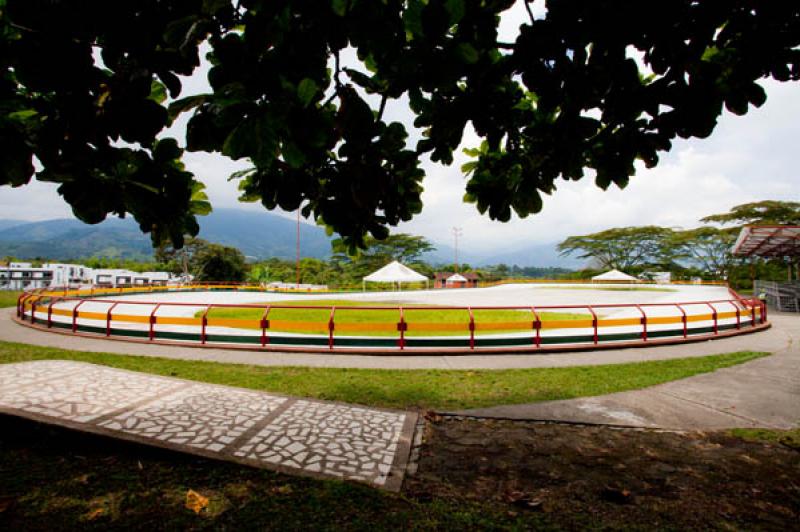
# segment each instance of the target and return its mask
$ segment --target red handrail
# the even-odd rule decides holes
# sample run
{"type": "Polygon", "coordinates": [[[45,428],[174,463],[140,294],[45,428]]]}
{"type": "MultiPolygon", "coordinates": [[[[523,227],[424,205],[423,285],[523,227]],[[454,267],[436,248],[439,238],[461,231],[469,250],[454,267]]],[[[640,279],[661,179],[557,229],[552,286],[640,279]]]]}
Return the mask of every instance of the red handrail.
{"type": "Polygon", "coordinates": [[[120,303],[116,300],[107,311],[106,320],[106,336],[110,336],[111,334],[111,329],[112,313],[113,309],[120,303]]]}
{"type": "MultiPolygon", "coordinates": [[[[704,306],[710,308],[714,336],[721,332],[719,305],[732,305],[735,312],[725,312],[726,327],[733,328],[733,320],[737,329],[742,327],[742,307],[753,308],[751,324],[756,327],[755,306],[759,305],[762,323],[767,322],[762,302],[744,300],[731,290],[733,298],[707,301],[637,303],[630,304],[616,303],[589,305],[558,305],[536,306],[510,305],[503,306],[405,305],[358,306],[347,307],[347,310],[378,311],[396,310],[399,314],[397,325],[399,336],[397,345],[402,351],[408,346],[406,313],[415,311],[448,310],[465,311],[470,316],[465,328],[469,331],[469,350],[477,349],[476,333],[478,329],[475,310],[518,310],[531,312],[533,316],[532,327],[535,332],[532,341],[537,348],[542,346],[542,334],[543,326],[540,311],[575,309],[592,316],[592,342],[599,345],[600,309],[636,309],[640,315],[642,341],[648,341],[650,317],[646,309],[669,307],[677,308],[680,312],[684,338],[688,337],[688,313],[684,306],[704,306]]],[[[106,336],[111,336],[111,324],[114,318],[113,311],[118,305],[145,306],[150,312],[148,339],[154,341],[156,334],[154,327],[159,321],[157,313],[161,306],[181,308],[199,307],[204,310],[202,316],[200,342],[204,344],[207,340],[208,315],[213,308],[261,309],[264,313],[261,317],[261,345],[265,346],[270,342],[266,331],[269,327],[269,314],[272,309],[288,309],[329,310],[328,329],[328,349],[334,349],[336,328],[335,316],[337,305],[312,304],[304,305],[291,305],[272,303],[265,308],[264,304],[215,303],[134,301],[109,297],[89,297],[73,296],[56,298],[52,296],[52,290],[39,289],[22,294],[17,301],[21,318],[25,318],[27,301],[35,299],[31,307],[31,319],[35,323],[40,298],[51,298],[48,305],[48,326],[52,326],[53,305],[63,302],[77,302],[72,311],[72,330],[77,333],[79,309],[84,303],[90,302],[108,305],[106,313],[106,336]]],[[[627,325],[627,323],[609,324],[608,327],[627,325]]],[[[429,324],[428,329],[435,330],[434,324],[429,324]]],[[[692,316],[702,317],[702,311],[692,316]]]]}

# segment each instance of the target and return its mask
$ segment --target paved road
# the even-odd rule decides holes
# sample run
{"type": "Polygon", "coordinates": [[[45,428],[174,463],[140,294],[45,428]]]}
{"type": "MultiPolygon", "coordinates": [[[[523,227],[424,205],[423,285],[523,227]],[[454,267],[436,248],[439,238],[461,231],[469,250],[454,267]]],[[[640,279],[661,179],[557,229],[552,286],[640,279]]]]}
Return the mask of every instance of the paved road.
{"type": "MultiPolygon", "coordinates": [[[[770,356],[747,363],[709,373],[640,390],[588,398],[467,410],[458,413],[474,416],[609,424],[680,429],[718,429],[738,427],[765,427],[786,429],[800,426],[800,318],[796,315],[772,315],[772,331],[764,333],[784,346],[770,356]]],[[[748,338],[740,338],[737,342],[749,344],[748,338]]]]}
{"type": "Polygon", "coordinates": [[[292,398],[250,390],[181,380],[72,361],[37,361],[0,365],[0,412],[84,431],[223,460],[227,460],[294,474],[355,480],[386,489],[399,490],[408,459],[417,417],[414,413],[376,409],[344,404],[292,398]]]}
{"type": "Polygon", "coordinates": [[[559,367],[624,363],[708,355],[743,350],[775,352],[784,349],[788,341],[787,334],[779,327],[770,330],[732,338],[661,347],[615,349],[589,352],[564,352],[552,354],[474,355],[362,355],[265,352],[179,346],[151,345],[60,334],[32,329],[14,323],[11,319],[13,309],[0,309],[0,340],[83,351],[102,352],[192,360],[199,360],[269,366],[294,366],[383,369],[498,369],[559,367]]]}

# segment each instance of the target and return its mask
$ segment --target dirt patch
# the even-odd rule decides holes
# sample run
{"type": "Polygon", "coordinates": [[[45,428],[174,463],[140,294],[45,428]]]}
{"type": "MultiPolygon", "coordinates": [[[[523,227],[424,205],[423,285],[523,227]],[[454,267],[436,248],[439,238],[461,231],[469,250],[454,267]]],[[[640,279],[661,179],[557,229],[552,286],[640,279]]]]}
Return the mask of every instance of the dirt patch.
{"type": "Polygon", "coordinates": [[[800,516],[800,452],[780,445],[748,442],[723,433],[680,433],[508,421],[433,417],[426,426],[424,442],[420,450],[417,472],[406,480],[406,494],[422,499],[442,497],[453,500],[493,502],[506,505],[509,513],[545,512],[553,521],[569,528],[591,526],[618,528],[741,528],[792,529],[800,516]]]}

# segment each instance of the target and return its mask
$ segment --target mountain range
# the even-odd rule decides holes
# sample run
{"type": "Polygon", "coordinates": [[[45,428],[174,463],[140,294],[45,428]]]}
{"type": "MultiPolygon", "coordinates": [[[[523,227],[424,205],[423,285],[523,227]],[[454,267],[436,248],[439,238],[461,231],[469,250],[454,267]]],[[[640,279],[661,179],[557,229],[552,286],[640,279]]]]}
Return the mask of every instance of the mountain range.
{"type": "MultiPolygon", "coordinates": [[[[57,219],[32,222],[15,220],[0,219],[0,256],[14,256],[22,259],[43,258],[54,260],[70,260],[91,256],[143,260],[152,258],[152,249],[149,236],[142,234],[134,220],[111,218],[99,224],[88,225],[76,219],[57,219]]],[[[290,259],[295,258],[296,222],[288,218],[271,213],[217,208],[210,215],[198,218],[201,228],[199,237],[209,241],[239,248],[248,258],[257,259],[276,257],[290,259]]],[[[459,262],[475,266],[502,263],[521,266],[534,266],[579,267],[579,261],[559,256],[553,244],[543,244],[486,253],[459,250],[459,262]]],[[[323,228],[305,223],[300,223],[301,254],[305,257],[326,258],[330,256],[330,239],[323,228]]],[[[436,249],[422,257],[430,263],[451,263],[454,259],[454,250],[451,246],[435,243],[436,249]]]]}

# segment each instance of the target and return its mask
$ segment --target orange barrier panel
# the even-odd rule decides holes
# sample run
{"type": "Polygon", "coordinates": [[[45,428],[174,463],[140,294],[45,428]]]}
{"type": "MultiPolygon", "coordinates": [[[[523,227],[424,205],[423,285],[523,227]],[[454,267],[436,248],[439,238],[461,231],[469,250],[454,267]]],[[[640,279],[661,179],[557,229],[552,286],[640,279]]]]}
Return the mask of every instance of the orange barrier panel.
{"type": "MultiPolygon", "coordinates": [[[[637,317],[638,318],[628,318],[606,319],[598,319],[598,326],[601,327],[605,326],[610,327],[622,326],[641,325],[641,318],[637,317]]],[[[651,323],[649,319],[648,318],[648,323],[651,323]]]]}
{"type": "MultiPolygon", "coordinates": [[[[113,314],[112,317],[112,321],[117,322],[140,323],[150,323],[150,317],[146,315],[135,315],[113,314]]],[[[105,320],[107,317],[107,313],[91,313],[101,316],[101,318],[96,318],[105,320]]],[[[83,312],[79,312],[79,317],[83,317],[88,313],[83,312]]]]}
{"type": "MultiPolygon", "coordinates": [[[[681,323],[683,320],[682,316],[659,316],[657,317],[648,317],[647,320],[648,325],[655,324],[668,324],[681,323]]],[[[690,321],[688,316],[686,321],[690,321]]]]}
{"type": "Polygon", "coordinates": [[[171,325],[198,325],[202,324],[202,318],[186,317],[163,317],[160,316],[156,317],[156,324],[171,325]]]}
{"type": "MultiPolygon", "coordinates": [[[[77,313],[77,317],[87,319],[106,320],[106,313],[84,311],[80,311],[77,313]]],[[[119,319],[116,317],[115,315],[115,319],[119,319]]]]}

